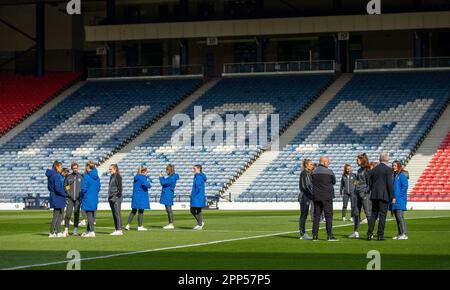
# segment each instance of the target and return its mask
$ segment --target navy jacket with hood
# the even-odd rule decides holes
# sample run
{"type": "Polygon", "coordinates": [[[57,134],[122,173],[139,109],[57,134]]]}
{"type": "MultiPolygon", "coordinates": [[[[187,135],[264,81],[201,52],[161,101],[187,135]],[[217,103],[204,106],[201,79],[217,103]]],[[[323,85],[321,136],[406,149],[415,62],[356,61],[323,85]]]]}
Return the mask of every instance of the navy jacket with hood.
{"type": "Polygon", "coordinates": [[[51,169],[47,169],[46,174],[48,181],[48,185],[50,205],[51,208],[57,208],[57,209],[66,207],[66,195],[64,187],[64,179],[62,175],[56,171],[51,169]]]}

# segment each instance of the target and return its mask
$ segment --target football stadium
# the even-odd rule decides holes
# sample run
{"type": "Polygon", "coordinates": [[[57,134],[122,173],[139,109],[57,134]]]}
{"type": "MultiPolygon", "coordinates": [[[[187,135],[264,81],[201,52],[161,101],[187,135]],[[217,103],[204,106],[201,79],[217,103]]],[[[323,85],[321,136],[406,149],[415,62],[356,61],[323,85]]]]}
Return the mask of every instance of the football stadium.
{"type": "MultiPolygon", "coordinates": [[[[450,270],[450,2],[446,0],[117,0],[0,0],[0,269],[9,270],[312,270],[450,270]]],[[[270,284],[270,277],[239,277],[237,284],[270,284]]],[[[191,284],[187,275],[184,284],[191,284]]]]}

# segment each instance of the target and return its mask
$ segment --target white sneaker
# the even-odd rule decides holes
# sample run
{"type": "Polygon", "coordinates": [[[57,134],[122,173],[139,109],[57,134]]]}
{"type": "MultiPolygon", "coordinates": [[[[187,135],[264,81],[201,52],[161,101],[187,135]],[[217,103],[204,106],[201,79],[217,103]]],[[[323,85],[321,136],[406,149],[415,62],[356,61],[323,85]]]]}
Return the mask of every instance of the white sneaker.
{"type": "Polygon", "coordinates": [[[202,230],[204,226],[205,223],[203,221],[201,226],[199,225],[197,225],[192,229],[197,230],[202,230]]]}
{"type": "Polygon", "coordinates": [[[74,225],[74,223],[71,219],[69,222],[70,225],[74,225]]]}
{"type": "Polygon", "coordinates": [[[367,218],[366,218],[360,222],[362,223],[360,224],[367,224],[368,220],[367,222],[367,218]]]}
{"type": "Polygon", "coordinates": [[[346,217],[343,217],[342,220],[343,221],[345,222],[346,221],[346,217]]]}
{"type": "Polygon", "coordinates": [[[124,233],[120,230],[117,230],[115,231],[109,235],[113,236],[122,236],[123,234],[124,233]]]}
{"type": "Polygon", "coordinates": [[[129,231],[130,230],[130,226],[128,223],[125,227],[125,230],[129,231]]]}
{"type": "Polygon", "coordinates": [[[95,232],[86,232],[82,234],[82,237],[86,237],[87,238],[91,237],[95,237],[95,232]]]}
{"type": "Polygon", "coordinates": [[[66,227],[63,233],[64,237],[68,237],[69,235],[69,229],[67,228],[66,227]]]}
{"type": "Polygon", "coordinates": [[[353,232],[352,234],[347,237],[351,238],[359,238],[359,232],[353,232]]]}
{"type": "Polygon", "coordinates": [[[55,236],[58,238],[64,238],[67,236],[63,233],[59,233],[55,236]]]}
{"type": "Polygon", "coordinates": [[[306,233],[300,237],[300,240],[312,240],[312,238],[306,233]]]}
{"type": "Polygon", "coordinates": [[[83,219],[79,224],[79,226],[84,227],[86,226],[86,220],[83,219]]]}
{"type": "Polygon", "coordinates": [[[174,229],[174,225],[173,224],[169,224],[165,226],[164,225],[163,229],[170,230],[170,229],[174,229]]]}
{"type": "Polygon", "coordinates": [[[78,228],[74,228],[72,235],[73,236],[78,236],[78,228]]]}
{"type": "Polygon", "coordinates": [[[54,234],[51,233],[50,232],[48,237],[51,238],[56,238],[57,236],[57,235],[53,233],[54,234]]]}
{"type": "Polygon", "coordinates": [[[408,236],[404,234],[404,235],[399,236],[398,239],[399,240],[408,240],[408,236]]]}
{"type": "Polygon", "coordinates": [[[396,235],[398,236],[395,236],[391,239],[396,240],[400,237],[400,235],[396,235]]]}
{"type": "Polygon", "coordinates": [[[352,216],[350,219],[351,223],[352,222],[354,221],[352,216]]]}
{"type": "Polygon", "coordinates": [[[142,226],[141,226],[137,228],[137,231],[148,231],[148,229],[142,226]]]}

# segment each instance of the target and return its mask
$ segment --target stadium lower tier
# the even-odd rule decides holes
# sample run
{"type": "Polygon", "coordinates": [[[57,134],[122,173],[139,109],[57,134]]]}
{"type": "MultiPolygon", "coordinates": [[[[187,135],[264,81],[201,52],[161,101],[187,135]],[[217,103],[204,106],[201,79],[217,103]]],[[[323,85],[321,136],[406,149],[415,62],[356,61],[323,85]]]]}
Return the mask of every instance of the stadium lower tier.
{"type": "MultiPolygon", "coordinates": [[[[106,158],[119,148],[131,140],[145,128],[156,121],[174,106],[200,86],[203,81],[199,78],[193,79],[145,80],[89,81],[71,95],[66,98],[32,124],[8,141],[0,146],[0,200],[10,200],[16,196],[23,196],[29,194],[36,194],[47,195],[47,180],[44,173],[46,168],[49,168],[54,160],[60,160],[66,167],[70,167],[71,161],[76,160],[82,165],[88,160],[100,161],[106,158]]],[[[103,195],[108,188],[103,186],[103,195]]]]}
{"type": "Polygon", "coordinates": [[[379,154],[383,151],[389,152],[391,160],[407,160],[414,152],[450,99],[450,73],[438,73],[399,73],[357,74],[347,84],[304,129],[292,141],[279,152],[279,156],[267,166],[243,193],[238,196],[237,201],[296,201],[298,194],[298,182],[302,159],[307,158],[317,162],[322,155],[330,156],[331,161],[330,167],[334,172],[338,181],[335,187],[335,194],[339,198],[339,183],[345,162],[352,165],[357,170],[356,155],[366,152],[371,160],[378,161],[379,154]]]}
{"type": "MultiPolygon", "coordinates": [[[[123,186],[125,196],[130,196],[132,192],[132,177],[136,172],[137,165],[143,164],[149,167],[152,183],[151,196],[153,200],[157,200],[161,190],[158,178],[160,171],[164,171],[167,164],[172,163],[180,177],[176,189],[176,200],[188,202],[193,180],[193,165],[198,164],[202,165],[207,176],[206,189],[207,195],[214,196],[239,173],[244,171],[261,150],[266,140],[258,140],[257,144],[253,146],[249,143],[249,130],[246,137],[244,131],[232,135],[233,145],[227,143],[226,136],[222,136],[224,140],[223,144],[206,144],[207,139],[221,139],[223,127],[219,127],[219,135],[213,138],[207,138],[207,132],[213,127],[205,122],[200,129],[193,124],[187,129],[184,141],[185,146],[173,147],[171,139],[174,132],[180,127],[167,124],[157,132],[131,151],[124,159],[119,162],[120,170],[125,178],[123,186]],[[203,137],[204,144],[199,146],[194,142],[197,132],[203,137]],[[244,146],[234,146],[237,136],[243,137],[244,146]]],[[[267,135],[270,140],[272,121],[269,114],[279,114],[279,127],[283,128],[302,111],[309,106],[325,87],[329,85],[332,79],[332,75],[297,75],[295,76],[284,76],[244,77],[223,78],[188,107],[184,113],[194,120],[194,110],[195,106],[201,106],[204,120],[211,114],[218,114],[224,122],[227,115],[243,115],[254,114],[258,116],[267,115],[267,135]]],[[[105,173],[102,177],[102,196],[105,196],[109,178],[109,173],[105,173]]]]}

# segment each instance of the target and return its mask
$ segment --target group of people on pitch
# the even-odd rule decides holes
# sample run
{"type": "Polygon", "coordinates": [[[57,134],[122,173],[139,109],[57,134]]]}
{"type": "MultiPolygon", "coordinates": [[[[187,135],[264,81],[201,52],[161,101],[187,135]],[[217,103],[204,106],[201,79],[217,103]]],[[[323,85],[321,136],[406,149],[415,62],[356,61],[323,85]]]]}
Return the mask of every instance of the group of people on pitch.
{"type": "MultiPolygon", "coordinates": [[[[397,223],[398,235],[393,239],[404,240],[408,239],[404,214],[407,209],[408,172],[404,168],[401,162],[396,160],[389,166],[389,154],[381,153],[379,162],[369,162],[368,155],[364,153],[357,156],[356,160],[359,167],[356,174],[352,172],[352,165],[344,164],[344,171],[341,179],[340,192],[343,198],[342,220],[346,221],[346,212],[349,199],[351,203],[351,219],[354,223],[354,229],[348,238],[359,238],[359,232],[361,221],[361,211],[364,210],[368,226],[367,239],[372,241],[375,224],[379,220],[377,236],[377,240],[384,240],[385,225],[388,209],[394,215],[397,223]]],[[[326,229],[329,241],[338,241],[333,235],[333,228],[332,224],[333,214],[334,185],[336,184],[336,178],[332,170],[328,168],[330,162],[328,157],[321,157],[318,167],[309,159],[303,159],[303,169],[300,174],[299,186],[300,218],[299,224],[300,232],[300,239],[317,241],[320,221],[323,214],[326,224],[326,229]],[[312,238],[306,233],[306,222],[310,208],[313,221],[312,238]]]]}
{"type": "MultiPolygon", "coordinates": [[[[77,237],[79,224],[80,210],[86,213],[87,219],[87,230],[80,236],[87,237],[95,237],[94,227],[100,189],[100,178],[94,162],[89,160],[85,166],[84,174],[79,173],[77,161],[72,162],[71,166],[72,172],[64,168],[61,162],[55,161],[51,169],[47,169],[46,174],[48,181],[48,189],[50,193],[50,206],[53,210],[53,216],[50,229],[49,238],[64,237],[69,236],[69,226],[72,213],[74,211],[74,226],[73,235],[77,237]],[[63,215],[66,207],[65,230],[61,231],[63,215]]],[[[131,201],[131,211],[125,229],[130,230],[130,225],[136,214],[138,215],[138,231],[148,231],[143,225],[144,209],[150,209],[149,192],[151,185],[151,181],[148,175],[148,169],[144,166],[139,166],[133,181],[133,191],[131,201]]],[[[109,168],[110,176],[108,192],[108,198],[115,226],[114,236],[123,235],[122,227],[121,206],[123,199],[122,178],[117,164],[111,164],[109,168]]],[[[197,222],[193,230],[202,230],[204,226],[202,210],[206,205],[205,184],[207,177],[202,171],[202,165],[193,165],[194,177],[190,200],[191,212],[197,222]]],[[[163,229],[174,229],[174,219],[172,209],[176,185],[179,175],[175,173],[174,165],[169,164],[166,168],[166,174],[160,172],[159,181],[162,188],[160,203],[164,205],[168,216],[168,223],[163,229]]]]}

